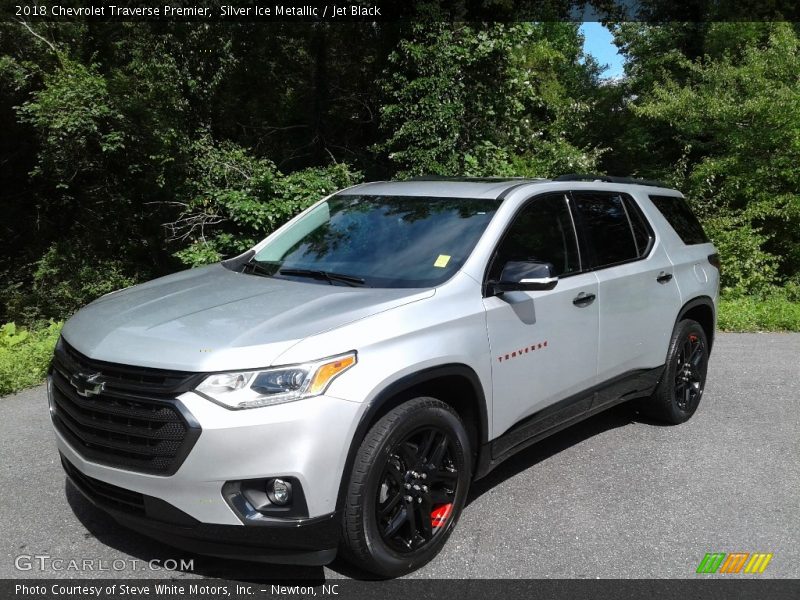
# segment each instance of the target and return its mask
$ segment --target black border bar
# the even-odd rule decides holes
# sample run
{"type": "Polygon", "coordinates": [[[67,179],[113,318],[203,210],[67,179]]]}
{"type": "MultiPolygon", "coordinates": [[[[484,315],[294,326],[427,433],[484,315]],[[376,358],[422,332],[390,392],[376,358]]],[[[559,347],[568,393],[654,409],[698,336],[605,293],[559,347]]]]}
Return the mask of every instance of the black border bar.
{"type": "Polygon", "coordinates": [[[0,598],[31,599],[76,600],[85,598],[114,599],[184,600],[188,598],[226,598],[232,600],[255,600],[282,598],[335,598],[343,600],[392,600],[457,598],[461,600],[512,599],[618,600],[633,599],[664,600],[678,598],[732,600],[779,600],[800,597],[800,580],[738,579],[734,575],[724,579],[704,579],[699,576],[693,579],[673,580],[455,580],[434,579],[422,580],[361,581],[353,580],[312,580],[260,582],[256,580],[233,581],[217,579],[130,579],[124,580],[98,579],[0,580],[0,598]],[[155,586],[172,585],[169,592],[158,593],[155,586]],[[142,587],[147,587],[150,593],[142,594],[142,587]],[[130,588],[135,586],[139,593],[131,593],[130,588]],[[40,593],[30,592],[31,588],[38,588],[40,593]],[[28,591],[22,593],[20,586],[25,586],[28,591]]]}
{"type": "Polygon", "coordinates": [[[330,23],[359,22],[366,23],[427,20],[434,21],[509,22],[520,21],[634,21],[655,23],[672,21],[691,22],[722,21],[800,21],[800,3],[794,0],[448,0],[163,0],[150,2],[117,0],[0,0],[0,21],[51,22],[133,22],[140,21],[201,23],[206,22],[321,22],[330,23]]]}

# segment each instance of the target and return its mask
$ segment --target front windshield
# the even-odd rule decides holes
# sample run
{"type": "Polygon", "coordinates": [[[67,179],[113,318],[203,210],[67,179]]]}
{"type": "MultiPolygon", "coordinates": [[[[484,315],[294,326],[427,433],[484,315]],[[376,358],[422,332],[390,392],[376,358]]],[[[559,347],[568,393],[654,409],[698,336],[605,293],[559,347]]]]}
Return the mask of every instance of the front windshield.
{"type": "MultiPolygon", "coordinates": [[[[253,273],[292,279],[305,276],[328,274],[348,276],[350,283],[372,287],[430,287],[444,282],[460,268],[474,247],[499,205],[499,200],[487,199],[358,195],[339,195],[321,203],[275,237],[255,255],[253,273]]],[[[333,277],[311,277],[303,281],[347,284],[349,280],[333,277]]]]}

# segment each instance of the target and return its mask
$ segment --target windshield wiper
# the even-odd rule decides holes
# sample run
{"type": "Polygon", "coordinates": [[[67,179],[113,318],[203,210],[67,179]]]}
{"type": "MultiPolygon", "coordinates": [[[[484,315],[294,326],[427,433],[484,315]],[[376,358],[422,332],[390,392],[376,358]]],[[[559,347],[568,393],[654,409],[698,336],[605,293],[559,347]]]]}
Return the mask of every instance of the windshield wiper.
{"type": "Polygon", "coordinates": [[[243,272],[247,272],[248,270],[253,274],[255,274],[268,277],[272,277],[274,273],[260,264],[256,260],[251,260],[243,265],[243,272]]]}
{"type": "Polygon", "coordinates": [[[279,274],[283,275],[314,278],[328,281],[332,286],[334,282],[340,282],[354,287],[365,284],[365,279],[349,275],[320,270],[298,269],[290,269],[280,269],[279,274]]]}

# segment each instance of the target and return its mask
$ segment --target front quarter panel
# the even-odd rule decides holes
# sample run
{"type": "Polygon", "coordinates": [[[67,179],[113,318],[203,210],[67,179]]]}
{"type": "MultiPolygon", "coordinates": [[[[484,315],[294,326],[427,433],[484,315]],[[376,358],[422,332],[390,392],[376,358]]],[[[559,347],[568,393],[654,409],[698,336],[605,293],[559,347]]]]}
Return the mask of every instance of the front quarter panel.
{"type": "MultiPolygon", "coordinates": [[[[481,381],[485,398],[490,402],[491,390],[490,354],[486,332],[486,324],[479,283],[460,272],[446,284],[438,288],[432,297],[375,315],[344,327],[303,341],[279,357],[279,363],[291,364],[353,350],[358,351],[358,364],[333,381],[326,393],[331,396],[357,402],[369,403],[391,384],[409,375],[440,365],[461,364],[473,370],[481,381]]],[[[487,407],[490,420],[492,411],[487,407]]]]}

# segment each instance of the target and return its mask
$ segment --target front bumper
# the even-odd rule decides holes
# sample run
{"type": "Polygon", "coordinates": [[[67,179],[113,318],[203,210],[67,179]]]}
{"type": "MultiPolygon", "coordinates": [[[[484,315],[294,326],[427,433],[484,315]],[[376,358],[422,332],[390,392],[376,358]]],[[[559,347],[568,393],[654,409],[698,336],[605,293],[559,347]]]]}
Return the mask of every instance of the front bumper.
{"type": "Polygon", "coordinates": [[[298,564],[325,564],[334,558],[339,538],[339,522],[335,510],[347,453],[364,404],[325,396],[268,407],[237,411],[227,410],[188,391],[176,398],[201,426],[201,432],[188,455],[174,474],[166,476],[136,472],[91,461],[55,428],[56,442],[70,480],[92,502],[125,526],[174,546],[202,554],[298,564]],[[227,483],[274,477],[294,478],[302,489],[305,505],[302,513],[286,517],[247,518],[222,492],[227,483]],[[105,492],[110,489],[118,496],[110,499],[105,492]],[[134,498],[134,507],[125,498],[134,498]]]}
{"type": "Polygon", "coordinates": [[[349,447],[364,405],[360,403],[324,396],[268,407],[236,411],[226,409],[188,391],[177,398],[199,424],[202,432],[188,455],[174,474],[165,476],[136,472],[94,462],[86,457],[55,429],[57,448],[77,470],[90,477],[125,489],[161,499],[202,523],[242,525],[244,520],[234,512],[223,496],[222,489],[226,482],[275,477],[293,477],[299,481],[304,493],[308,517],[322,516],[334,512],[349,447]]]}
{"type": "Polygon", "coordinates": [[[81,472],[62,455],[61,461],[69,481],[86,499],[124,526],[169,545],[191,552],[213,556],[263,562],[314,565],[328,564],[335,558],[339,539],[339,521],[337,512],[313,518],[264,521],[252,526],[223,525],[202,523],[161,499],[129,491],[87,476],[81,472]]]}

